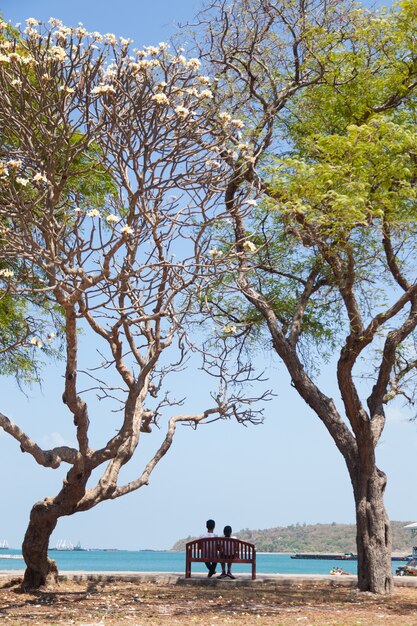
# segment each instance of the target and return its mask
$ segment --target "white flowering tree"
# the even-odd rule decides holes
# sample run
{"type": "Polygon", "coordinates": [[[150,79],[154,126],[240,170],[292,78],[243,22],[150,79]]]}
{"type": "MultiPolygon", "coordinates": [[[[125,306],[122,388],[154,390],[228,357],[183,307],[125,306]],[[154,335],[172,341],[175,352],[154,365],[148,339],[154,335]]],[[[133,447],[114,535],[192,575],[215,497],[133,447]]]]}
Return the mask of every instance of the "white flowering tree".
{"type": "Polygon", "coordinates": [[[415,260],[416,135],[415,131],[416,55],[414,40],[416,17],[414,5],[402,1],[391,10],[372,13],[348,2],[244,0],[214,0],[200,16],[206,39],[200,38],[201,51],[218,80],[213,98],[214,114],[220,110],[227,131],[233,115],[245,121],[241,136],[226,136],[219,157],[229,174],[223,197],[229,219],[217,230],[218,242],[212,250],[219,291],[207,291],[206,307],[229,334],[229,357],[234,348],[239,356],[254,341],[274,351],[285,366],[299,395],[322,421],[344,459],[352,483],[357,523],[358,585],[360,590],[386,594],[392,590],[391,542],[390,526],[383,500],[387,477],[377,464],[376,449],[386,422],[386,405],[396,396],[415,403],[417,300],[415,260]],[[335,378],[331,384],[319,377],[320,367],[333,358],[335,378]]]}
{"type": "MultiPolygon", "coordinates": [[[[34,504],[22,548],[26,566],[24,586],[37,587],[56,581],[57,567],[47,554],[49,538],[60,517],[87,510],[104,500],[117,498],[148,483],[151,472],[170,447],[178,422],[196,425],[204,421],[234,416],[240,420],[256,420],[256,414],[243,401],[238,390],[227,389],[225,374],[219,371],[220,387],[197,412],[189,414],[174,412],[174,400],[168,395],[164,377],[182,366],[189,344],[184,324],[191,312],[190,300],[210,262],[208,231],[215,212],[221,178],[215,143],[207,134],[206,104],[212,97],[208,78],[199,74],[199,61],[170,51],[165,44],[131,51],[130,42],[110,34],[89,33],[81,26],[69,29],[53,19],[48,27],[31,18],[17,39],[5,23],[0,48],[0,175],[1,181],[0,288],[12,297],[43,298],[59,310],[65,363],[62,393],[66,414],[74,423],[74,443],[45,450],[7,416],[0,412],[0,424],[38,464],[54,469],[64,464],[69,467],[60,492],[34,504]],[[142,435],[150,436],[152,425],[162,424],[167,421],[165,438],[156,437],[155,452],[134,479],[123,479],[122,469],[135,453],[142,435]],[[89,402],[95,393],[102,401],[99,410],[89,402]],[[99,436],[92,436],[91,427],[100,418],[99,436]]],[[[46,331],[30,338],[34,350],[43,351],[55,337],[46,331]]]]}

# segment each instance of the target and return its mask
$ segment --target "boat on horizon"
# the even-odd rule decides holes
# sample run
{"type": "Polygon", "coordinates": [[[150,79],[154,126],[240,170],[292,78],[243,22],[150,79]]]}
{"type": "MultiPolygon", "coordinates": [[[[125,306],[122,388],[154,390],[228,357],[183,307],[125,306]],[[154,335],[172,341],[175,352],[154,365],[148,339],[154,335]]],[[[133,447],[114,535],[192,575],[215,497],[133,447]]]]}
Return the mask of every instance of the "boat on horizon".
{"type": "MultiPolygon", "coordinates": [[[[291,555],[291,559],[305,559],[328,560],[358,561],[358,556],[353,553],[295,553],[297,554],[291,555]]],[[[392,555],[391,560],[394,561],[406,561],[410,560],[411,556],[392,555]]]]}
{"type": "Polygon", "coordinates": [[[1,540],[0,543],[0,549],[9,549],[9,545],[7,541],[8,540],[1,540]]]}
{"type": "Polygon", "coordinates": [[[62,551],[71,551],[75,550],[73,545],[70,541],[66,540],[59,540],[53,550],[62,551]]]}

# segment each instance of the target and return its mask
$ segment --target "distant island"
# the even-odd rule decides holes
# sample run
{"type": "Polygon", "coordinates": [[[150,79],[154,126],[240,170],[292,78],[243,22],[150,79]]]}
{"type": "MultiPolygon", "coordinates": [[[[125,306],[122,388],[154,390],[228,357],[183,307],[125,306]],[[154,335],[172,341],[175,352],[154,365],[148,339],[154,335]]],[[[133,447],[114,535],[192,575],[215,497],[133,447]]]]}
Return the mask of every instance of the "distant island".
{"type": "MultiPolygon", "coordinates": [[[[233,534],[238,538],[255,544],[258,552],[267,552],[291,553],[298,552],[336,552],[340,553],[351,552],[356,553],[356,524],[340,524],[334,522],[330,524],[298,524],[261,530],[254,530],[244,529],[233,534]]],[[[411,554],[411,533],[402,527],[412,522],[391,521],[392,535],[392,553],[411,554]]],[[[190,536],[176,542],[172,548],[173,551],[184,551],[186,543],[196,538],[190,536]]]]}

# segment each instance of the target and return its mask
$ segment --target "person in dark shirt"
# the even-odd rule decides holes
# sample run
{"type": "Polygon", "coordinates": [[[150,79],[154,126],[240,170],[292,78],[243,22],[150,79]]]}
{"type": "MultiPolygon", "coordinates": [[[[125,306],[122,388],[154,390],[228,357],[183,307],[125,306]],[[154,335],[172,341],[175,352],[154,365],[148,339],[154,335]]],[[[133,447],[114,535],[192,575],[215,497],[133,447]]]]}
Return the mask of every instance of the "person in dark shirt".
{"type": "MultiPolygon", "coordinates": [[[[207,532],[201,535],[200,535],[199,539],[206,538],[216,538],[218,535],[214,533],[215,521],[209,518],[206,523],[207,532]]],[[[211,561],[206,561],[205,564],[208,570],[208,577],[210,578],[216,573],[217,562],[211,561]]]]}

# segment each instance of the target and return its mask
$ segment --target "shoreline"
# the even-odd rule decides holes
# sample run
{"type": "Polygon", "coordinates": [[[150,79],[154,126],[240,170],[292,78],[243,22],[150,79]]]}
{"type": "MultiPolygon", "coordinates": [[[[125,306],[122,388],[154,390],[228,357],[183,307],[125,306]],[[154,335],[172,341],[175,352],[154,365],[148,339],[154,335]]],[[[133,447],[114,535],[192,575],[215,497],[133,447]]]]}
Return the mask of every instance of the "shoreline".
{"type": "MultiPolygon", "coordinates": [[[[109,582],[122,581],[150,583],[155,582],[163,584],[184,585],[234,586],[239,585],[250,586],[271,585],[284,586],[301,585],[316,582],[326,583],[330,586],[357,587],[357,575],[353,574],[340,575],[322,574],[271,574],[258,572],[256,580],[252,580],[250,574],[238,573],[235,580],[208,578],[206,574],[197,572],[190,578],[186,579],[184,573],[174,572],[141,572],[119,571],[64,571],[59,573],[59,581],[90,581],[109,582]]],[[[397,576],[393,575],[394,587],[417,587],[417,577],[408,576],[397,576]]],[[[19,570],[0,570],[0,582],[12,580],[22,577],[24,572],[23,568],[19,570]]]]}

